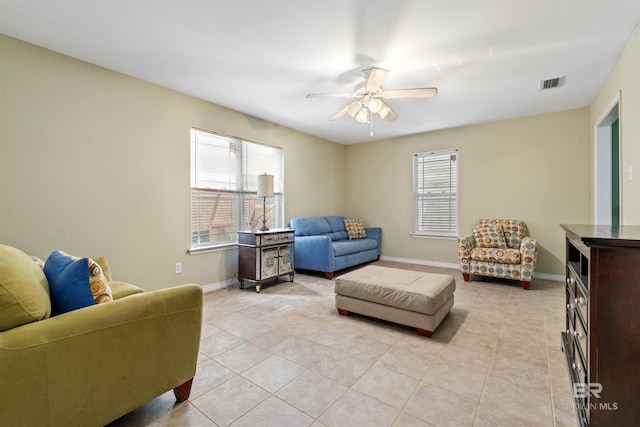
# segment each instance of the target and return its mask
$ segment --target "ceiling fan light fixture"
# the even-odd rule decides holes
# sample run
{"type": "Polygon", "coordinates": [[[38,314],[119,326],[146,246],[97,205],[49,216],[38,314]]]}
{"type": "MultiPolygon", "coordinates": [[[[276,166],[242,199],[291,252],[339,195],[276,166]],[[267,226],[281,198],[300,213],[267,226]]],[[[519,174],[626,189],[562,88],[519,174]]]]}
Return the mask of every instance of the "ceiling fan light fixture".
{"type": "Polygon", "coordinates": [[[355,118],[358,122],[363,124],[368,122],[369,116],[369,110],[364,105],[359,111],[355,117],[355,118]]]}
{"type": "Polygon", "coordinates": [[[379,99],[373,98],[372,97],[369,101],[368,105],[369,109],[372,113],[376,113],[380,111],[382,107],[382,103],[379,99]]]}

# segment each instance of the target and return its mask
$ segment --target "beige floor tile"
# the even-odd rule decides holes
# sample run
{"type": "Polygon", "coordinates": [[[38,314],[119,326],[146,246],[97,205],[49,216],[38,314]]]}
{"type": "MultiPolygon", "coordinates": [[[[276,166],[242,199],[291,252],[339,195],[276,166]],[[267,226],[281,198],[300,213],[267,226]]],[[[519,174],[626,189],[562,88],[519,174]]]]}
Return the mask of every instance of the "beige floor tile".
{"type": "Polygon", "coordinates": [[[415,389],[419,381],[416,379],[386,368],[376,363],[351,387],[360,392],[383,402],[395,408],[401,409],[405,404],[415,389]]]}
{"type": "Polygon", "coordinates": [[[248,342],[246,342],[213,357],[214,360],[236,373],[240,373],[254,366],[271,356],[271,352],[248,342]]]}
{"type": "Polygon", "coordinates": [[[318,420],[329,427],[376,427],[391,426],[400,411],[379,401],[358,392],[354,390],[350,389],[341,396],[318,420]]]}
{"type": "Polygon", "coordinates": [[[428,423],[416,417],[409,415],[405,413],[401,413],[397,418],[392,427],[433,427],[433,424],[428,423]]]}
{"type": "Polygon", "coordinates": [[[299,427],[310,426],[314,421],[314,419],[276,397],[271,396],[257,406],[237,421],[233,423],[233,427],[299,427]]]}
{"type": "Polygon", "coordinates": [[[200,352],[211,358],[245,342],[244,340],[227,332],[223,331],[223,332],[203,338],[200,344],[200,352]]]}
{"type": "Polygon", "coordinates": [[[180,405],[176,407],[171,411],[167,412],[163,417],[148,425],[148,427],[176,427],[180,426],[199,427],[214,427],[217,425],[192,405],[190,403],[185,405],[180,405]]]}
{"type": "Polygon", "coordinates": [[[403,412],[421,419],[437,426],[470,426],[473,422],[479,402],[425,383],[419,385],[407,404],[404,409],[403,412]]]}
{"type": "Polygon", "coordinates": [[[421,379],[427,371],[437,356],[443,348],[440,344],[433,343],[428,341],[422,337],[418,338],[411,336],[406,336],[400,340],[381,357],[377,363],[386,368],[417,379],[421,379]]]}
{"type": "Polygon", "coordinates": [[[370,367],[373,364],[369,361],[335,351],[322,359],[311,368],[311,370],[327,377],[349,387],[353,385],[370,367]]]}
{"type": "Polygon", "coordinates": [[[242,376],[255,384],[272,393],[274,393],[290,382],[304,372],[304,368],[278,355],[273,355],[249,369],[243,372],[242,376]]]}
{"type": "Polygon", "coordinates": [[[325,279],[322,274],[296,274],[294,283],[279,281],[266,286],[258,295],[253,287],[241,290],[233,287],[205,294],[201,346],[190,401],[176,406],[171,390],[114,422],[109,426],[192,426],[201,427],[234,425],[391,426],[527,426],[532,425],[560,427],[577,425],[565,355],[560,350],[560,331],[564,329],[564,289],[562,283],[534,279],[530,291],[521,290],[520,283],[486,278],[464,282],[459,271],[379,260],[379,265],[450,274],[456,278],[455,305],[430,339],[417,335],[414,328],[361,316],[340,316],[335,309],[334,281],[325,279]]]}
{"type": "Polygon", "coordinates": [[[299,337],[294,337],[293,341],[289,343],[289,345],[278,352],[278,354],[294,362],[299,365],[309,368],[329,354],[335,351],[333,348],[299,337]]]}
{"type": "Polygon", "coordinates": [[[481,403],[499,409],[512,415],[544,426],[553,425],[553,419],[551,405],[551,394],[547,391],[542,391],[536,388],[527,387],[520,384],[520,379],[513,377],[507,378],[489,373],[482,396],[481,403]]]}
{"type": "MultiPolygon", "coordinates": [[[[545,427],[543,425],[520,418],[514,415],[486,405],[480,404],[477,413],[473,426],[476,427],[545,427]]],[[[552,426],[553,424],[548,425],[552,426]]]]}
{"type": "Polygon", "coordinates": [[[338,399],[348,388],[340,383],[310,371],[306,371],[276,393],[278,397],[308,414],[317,418],[338,399]]]}
{"type": "Polygon", "coordinates": [[[264,390],[247,380],[239,376],[237,376],[218,386],[201,396],[191,401],[192,404],[219,426],[227,426],[248,412],[271,395],[264,390]]]}
{"type": "Polygon", "coordinates": [[[196,374],[193,380],[190,398],[192,399],[196,398],[224,382],[237,375],[232,371],[213,360],[209,360],[198,365],[196,370],[196,374]]]}
{"type": "Polygon", "coordinates": [[[421,382],[423,382],[477,401],[479,400],[486,380],[486,373],[482,373],[465,366],[459,366],[438,362],[436,361],[429,370],[421,382]]]}

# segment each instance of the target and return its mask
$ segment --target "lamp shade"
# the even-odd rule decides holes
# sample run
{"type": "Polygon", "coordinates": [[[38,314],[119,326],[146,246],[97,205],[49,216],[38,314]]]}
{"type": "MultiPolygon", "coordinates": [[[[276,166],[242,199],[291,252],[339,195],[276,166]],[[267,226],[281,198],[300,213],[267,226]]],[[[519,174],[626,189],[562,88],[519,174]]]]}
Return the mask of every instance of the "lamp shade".
{"type": "Polygon", "coordinates": [[[258,184],[257,197],[273,197],[274,193],[274,176],[272,175],[262,174],[264,175],[258,175],[258,184]]]}

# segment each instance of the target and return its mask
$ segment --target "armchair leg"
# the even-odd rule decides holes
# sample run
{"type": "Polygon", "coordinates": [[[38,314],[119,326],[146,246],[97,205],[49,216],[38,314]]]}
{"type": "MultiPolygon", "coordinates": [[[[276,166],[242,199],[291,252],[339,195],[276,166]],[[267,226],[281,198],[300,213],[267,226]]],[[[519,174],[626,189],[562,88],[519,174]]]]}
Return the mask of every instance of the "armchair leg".
{"type": "Polygon", "coordinates": [[[331,272],[325,272],[326,279],[331,280],[333,279],[333,274],[335,273],[331,272]]]}
{"type": "Polygon", "coordinates": [[[470,274],[466,273],[462,273],[464,281],[467,282],[469,282],[470,276],[470,274]]]}
{"type": "Polygon", "coordinates": [[[179,403],[181,403],[188,399],[190,395],[193,379],[193,378],[187,381],[179,386],[173,389],[176,400],[179,403]]]}
{"type": "Polygon", "coordinates": [[[522,286],[524,290],[529,290],[530,286],[530,281],[522,281],[522,286]]]}

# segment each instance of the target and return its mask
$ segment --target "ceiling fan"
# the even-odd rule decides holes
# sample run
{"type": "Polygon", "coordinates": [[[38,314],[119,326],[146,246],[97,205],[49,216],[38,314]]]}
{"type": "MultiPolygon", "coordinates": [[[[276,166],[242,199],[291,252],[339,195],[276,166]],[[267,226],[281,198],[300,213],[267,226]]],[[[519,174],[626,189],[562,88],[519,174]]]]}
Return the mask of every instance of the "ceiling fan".
{"type": "Polygon", "coordinates": [[[336,120],[346,114],[348,114],[356,119],[360,123],[369,123],[373,114],[377,113],[383,120],[394,121],[398,116],[382,99],[434,97],[437,93],[437,88],[417,88],[390,90],[382,90],[382,83],[389,70],[373,67],[363,70],[363,76],[365,80],[356,84],[354,93],[340,93],[308,94],[305,98],[353,98],[358,100],[351,103],[334,115],[329,120],[336,120]]]}

